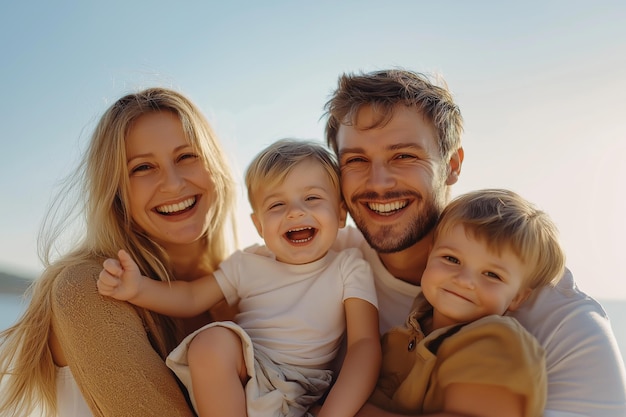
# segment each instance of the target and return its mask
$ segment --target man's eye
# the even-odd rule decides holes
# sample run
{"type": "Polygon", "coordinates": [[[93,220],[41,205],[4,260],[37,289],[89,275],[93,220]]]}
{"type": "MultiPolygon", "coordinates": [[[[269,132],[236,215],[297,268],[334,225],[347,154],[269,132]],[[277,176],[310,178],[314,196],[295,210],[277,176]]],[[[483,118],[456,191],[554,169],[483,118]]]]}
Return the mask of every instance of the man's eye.
{"type": "Polygon", "coordinates": [[[364,162],[367,160],[365,159],[366,158],[354,156],[356,157],[350,157],[345,159],[343,163],[345,165],[355,163],[359,163],[364,162]]]}

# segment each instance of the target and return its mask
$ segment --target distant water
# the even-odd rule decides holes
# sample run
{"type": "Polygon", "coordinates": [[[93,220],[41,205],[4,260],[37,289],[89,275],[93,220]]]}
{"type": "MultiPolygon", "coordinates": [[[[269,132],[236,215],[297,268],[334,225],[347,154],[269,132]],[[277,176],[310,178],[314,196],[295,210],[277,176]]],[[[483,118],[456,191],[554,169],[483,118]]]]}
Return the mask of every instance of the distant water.
{"type": "Polygon", "coordinates": [[[0,330],[4,330],[13,324],[24,310],[28,302],[20,295],[3,293],[0,293],[0,330]]]}
{"type": "MultiPolygon", "coordinates": [[[[601,302],[608,315],[622,355],[626,360],[626,300],[605,300],[601,302]]],[[[0,293],[0,330],[5,329],[12,325],[25,308],[25,301],[21,296],[13,294],[8,294],[0,293]]]]}

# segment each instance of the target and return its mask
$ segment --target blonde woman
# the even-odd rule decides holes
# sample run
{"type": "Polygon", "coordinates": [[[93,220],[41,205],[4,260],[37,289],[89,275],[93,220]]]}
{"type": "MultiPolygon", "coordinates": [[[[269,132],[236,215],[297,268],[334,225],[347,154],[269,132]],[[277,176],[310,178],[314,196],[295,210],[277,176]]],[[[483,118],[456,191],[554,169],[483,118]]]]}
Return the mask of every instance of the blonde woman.
{"type": "Polygon", "coordinates": [[[16,324],[0,334],[0,369],[3,387],[0,394],[0,416],[25,416],[36,410],[47,416],[194,416],[176,379],[166,366],[164,359],[186,334],[211,321],[210,313],[180,321],[98,294],[96,284],[103,260],[116,255],[119,248],[125,248],[137,261],[142,271],[155,279],[192,281],[214,271],[229,252],[229,237],[234,235],[234,183],[225,157],[209,124],[194,104],[177,92],[160,88],[152,88],[120,98],[105,112],[95,130],[82,162],[55,201],[43,229],[41,245],[45,271],[30,289],[30,304],[16,324]],[[81,216],[84,221],[81,237],[67,252],[52,261],[53,251],[73,214],[81,216]],[[82,200],[68,213],[60,211],[63,200],[73,191],[82,200]]]}

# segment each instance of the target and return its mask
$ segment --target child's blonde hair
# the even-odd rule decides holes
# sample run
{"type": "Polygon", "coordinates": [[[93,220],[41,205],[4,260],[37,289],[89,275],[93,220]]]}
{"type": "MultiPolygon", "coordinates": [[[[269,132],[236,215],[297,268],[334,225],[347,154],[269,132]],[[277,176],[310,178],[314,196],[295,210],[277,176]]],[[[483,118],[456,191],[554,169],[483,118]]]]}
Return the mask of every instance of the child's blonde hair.
{"type": "Polygon", "coordinates": [[[501,189],[484,189],[463,194],[452,200],[442,213],[434,233],[434,239],[460,224],[468,235],[486,244],[489,249],[495,253],[509,249],[528,267],[528,274],[525,278],[525,284],[531,289],[554,284],[561,278],[565,267],[565,256],[559,241],[557,227],[545,212],[538,209],[531,203],[512,191],[501,189]]]}
{"type": "Polygon", "coordinates": [[[262,188],[272,187],[282,182],[295,166],[304,160],[311,159],[319,162],[328,175],[334,188],[340,193],[339,168],[335,156],[321,143],[307,140],[281,139],[268,146],[255,157],[247,169],[245,177],[249,201],[254,212],[258,209],[255,199],[255,192],[262,188]]]}

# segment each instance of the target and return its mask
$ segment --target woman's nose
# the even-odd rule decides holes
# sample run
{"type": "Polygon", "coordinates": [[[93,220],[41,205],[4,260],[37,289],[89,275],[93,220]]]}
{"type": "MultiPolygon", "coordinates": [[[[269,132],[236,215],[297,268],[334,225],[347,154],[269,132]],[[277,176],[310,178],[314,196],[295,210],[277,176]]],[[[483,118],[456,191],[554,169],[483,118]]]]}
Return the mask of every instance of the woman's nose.
{"type": "Polygon", "coordinates": [[[180,189],[184,183],[183,177],[182,176],[175,167],[166,167],[161,169],[161,190],[168,192],[176,191],[180,189]]]}

